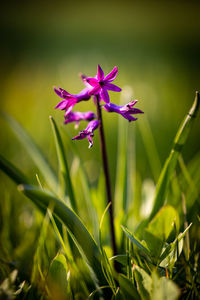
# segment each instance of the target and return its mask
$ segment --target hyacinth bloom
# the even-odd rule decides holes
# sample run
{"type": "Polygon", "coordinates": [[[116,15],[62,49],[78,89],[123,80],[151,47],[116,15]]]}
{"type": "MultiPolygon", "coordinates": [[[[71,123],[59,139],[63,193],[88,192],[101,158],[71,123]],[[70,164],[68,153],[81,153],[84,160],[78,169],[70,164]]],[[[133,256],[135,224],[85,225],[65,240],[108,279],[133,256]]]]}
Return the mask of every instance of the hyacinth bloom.
{"type": "Polygon", "coordinates": [[[119,113],[120,114],[129,121],[134,121],[138,119],[134,117],[131,115],[136,114],[142,113],[144,112],[137,108],[133,108],[133,107],[138,101],[136,100],[134,100],[125,105],[121,106],[111,103],[109,103],[103,106],[106,111],[111,112],[119,113]]]}
{"type": "Polygon", "coordinates": [[[69,124],[67,123],[75,122],[75,128],[77,128],[78,127],[81,120],[90,121],[97,117],[96,116],[93,112],[71,112],[65,116],[65,120],[64,124],[69,124]]]}
{"type": "Polygon", "coordinates": [[[85,130],[80,131],[78,135],[71,139],[74,140],[79,140],[83,139],[87,137],[87,138],[89,142],[89,147],[90,149],[93,145],[93,141],[92,138],[94,135],[93,131],[98,128],[99,124],[99,121],[97,120],[92,120],[92,122],[91,120],[85,130]]]}
{"type": "Polygon", "coordinates": [[[64,99],[65,100],[63,100],[57,104],[55,108],[57,109],[58,108],[62,110],[66,110],[65,115],[66,116],[70,113],[73,108],[75,104],[81,101],[85,101],[89,100],[91,96],[89,95],[88,90],[89,92],[88,88],[86,88],[79,93],[80,94],[73,95],[69,93],[63,89],[59,87],[58,89],[56,88],[54,88],[54,90],[58,96],[64,99]]]}
{"type": "Polygon", "coordinates": [[[89,85],[90,87],[88,94],[91,95],[99,95],[102,100],[106,103],[109,103],[109,95],[107,91],[108,90],[119,92],[121,91],[121,88],[111,83],[116,77],[118,73],[118,71],[117,67],[114,67],[114,68],[108,75],[104,76],[104,73],[100,66],[98,65],[97,69],[97,73],[96,77],[93,78],[91,77],[82,76],[82,78],[88,89],[89,85]]]}

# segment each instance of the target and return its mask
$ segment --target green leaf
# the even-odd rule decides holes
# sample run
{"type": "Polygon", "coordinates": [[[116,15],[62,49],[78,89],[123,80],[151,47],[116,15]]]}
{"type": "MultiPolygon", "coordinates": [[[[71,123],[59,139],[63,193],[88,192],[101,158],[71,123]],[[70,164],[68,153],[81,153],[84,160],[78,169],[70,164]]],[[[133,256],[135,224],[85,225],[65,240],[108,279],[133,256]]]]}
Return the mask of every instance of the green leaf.
{"type": "MultiPolygon", "coordinates": [[[[181,232],[176,239],[166,247],[162,254],[160,258],[160,262],[162,262],[171,252],[176,250],[177,244],[178,243],[183,239],[189,229],[192,225],[192,222],[185,230],[182,234],[181,232]]],[[[170,259],[169,262],[170,264],[170,259]]]]}
{"type": "Polygon", "coordinates": [[[131,241],[134,244],[139,248],[146,254],[149,256],[151,256],[151,254],[147,248],[142,245],[142,244],[128,229],[123,226],[121,226],[123,230],[126,235],[131,241]]]}
{"type": "Polygon", "coordinates": [[[47,280],[50,291],[52,292],[55,297],[56,295],[55,291],[56,292],[60,292],[58,293],[64,295],[67,293],[68,282],[67,284],[67,275],[69,270],[68,267],[65,256],[62,254],[58,254],[52,261],[50,266],[48,275],[47,280]]]}
{"type": "Polygon", "coordinates": [[[42,153],[38,146],[37,146],[33,140],[21,125],[14,119],[10,116],[4,114],[4,118],[6,119],[12,130],[29,154],[33,160],[44,177],[46,182],[51,189],[56,193],[57,192],[58,182],[57,184],[57,179],[54,172],[47,161],[45,157],[42,153]]]}
{"type": "Polygon", "coordinates": [[[123,274],[119,274],[119,283],[120,289],[123,295],[126,296],[126,299],[140,300],[141,299],[136,288],[131,280],[130,280],[125,276],[123,274]]]}
{"type": "Polygon", "coordinates": [[[165,241],[166,241],[175,226],[178,231],[179,227],[179,217],[177,212],[172,206],[168,205],[167,205],[163,207],[159,210],[159,211],[147,226],[146,230],[155,236],[165,241]]]}
{"type": "Polygon", "coordinates": [[[143,269],[138,266],[135,266],[134,272],[136,280],[138,287],[139,293],[142,299],[147,300],[151,299],[150,298],[152,287],[152,279],[149,274],[146,273],[143,269]]]}
{"type": "Polygon", "coordinates": [[[11,163],[2,156],[0,154],[0,169],[10,177],[16,184],[20,184],[25,183],[27,184],[30,183],[30,180],[18,169],[11,163]]]}
{"type": "Polygon", "coordinates": [[[50,116],[50,120],[52,127],[52,129],[54,134],[56,147],[58,160],[59,164],[59,168],[61,176],[61,180],[60,185],[62,189],[61,193],[63,198],[64,197],[67,195],[69,196],[71,205],[74,210],[77,211],[77,207],[75,198],[72,184],[69,171],[68,164],[66,158],[64,146],[57,126],[55,121],[52,116],[50,116]]]}
{"type": "Polygon", "coordinates": [[[33,186],[29,185],[20,185],[18,189],[22,192],[36,204],[36,206],[43,207],[47,208],[50,203],[53,207],[53,215],[57,217],[61,221],[65,224],[81,253],[85,259],[86,259],[100,283],[105,285],[106,281],[102,271],[101,266],[102,257],[99,249],[92,237],[80,219],[69,207],[59,200],[55,198],[53,194],[48,191],[42,190],[33,186]]]}
{"type": "Polygon", "coordinates": [[[117,255],[110,258],[109,259],[110,261],[114,261],[114,260],[120,263],[124,266],[126,267],[127,265],[127,255],[123,254],[125,255],[122,254],[121,255],[117,255]]]}
{"type": "Polygon", "coordinates": [[[156,273],[153,273],[152,276],[152,285],[151,300],[175,300],[178,298],[179,294],[179,290],[175,283],[171,280],[170,280],[165,277],[163,277],[159,278],[156,273]]]}
{"type": "Polygon", "coordinates": [[[154,205],[151,214],[149,218],[151,220],[158,211],[162,206],[163,205],[166,198],[169,183],[175,169],[177,163],[178,157],[189,135],[194,120],[198,112],[199,108],[200,101],[200,97],[198,92],[196,92],[196,96],[193,104],[189,112],[183,121],[178,131],[174,140],[174,144],[171,151],[169,156],[166,161],[160,175],[156,189],[156,192],[154,200],[154,205]]]}
{"type": "Polygon", "coordinates": [[[170,280],[164,277],[159,278],[155,271],[152,273],[151,277],[141,268],[137,266],[135,268],[135,273],[138,286],[139,292],[143,300],[173,300],[177,299],[179,295],[179,291],[176,285],[170,280]]]}

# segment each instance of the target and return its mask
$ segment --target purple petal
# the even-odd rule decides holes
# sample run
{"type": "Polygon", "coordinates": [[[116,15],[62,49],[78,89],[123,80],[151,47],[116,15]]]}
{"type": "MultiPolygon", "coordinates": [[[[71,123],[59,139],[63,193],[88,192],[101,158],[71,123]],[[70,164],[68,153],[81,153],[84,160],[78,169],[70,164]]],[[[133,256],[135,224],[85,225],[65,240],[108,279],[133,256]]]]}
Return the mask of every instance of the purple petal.
{"type": "Polygon", "coordinates": [[[117,105],[112,103],[109,103],[103,106],[103,107],[106,111],[111,112],[119,112],[119,107],[121,107],[117,105]]]}
{"type": "Polygon", "coordinates": [[[94,78],[87,77],[86,79],[85,79],[87,83],[94,87],[97,85],[98,85],[98,80],[94,78]]]}
{"type": "Polygon", "coordinates": [[[84,89],[80,92],[80,93],[76,95],[76,97],[78,100],[78,102],[83,101],[89,100],[91,96],[89,94],[89,90],[90,89],[86,88],[84,89]]]}
{"type": "Polygon", "coordinates": [[[97,129],[99,125],[99,121],[98,120],[94,120],[90,122],[89,123],[86,129],[87,132],[92,132],[96,129],[97,129]]]}
{"type": "Polygon", "coordinates": [[[75,104],[74,102],[73,104],[72,104],[67,108],[66,109],[65,116],[64,114],[65,118],[69,113],[71,113],[72,110],[75,104]]]}
{"type": "Polygon", "coordinates": [[[131,101],[127,104],[125,105],[131,108],[139,101],[137,100],[133,100],[131,101]]]}
{"type": "Polygon", "coordinates": [[[106,111],[110,112],[114,112],[120,114],[125,118],[130,121],[134,121],[138,119],[132,116],[133,114],[144,113],[140,109],[134,108],[131,107],[136,104],[137,100],[134,100],[123,106],[121,106],[111,103],[109,103],[103,106],[106,111]]]}
{"type": "Polygon", "coordinates": [[[118,73],[118,70],[116,66],[115,66],[113,70],[104,78],[104,80],[109,82],[113,81],[116,77],[118,73]]]}
{"type": "Polygon", "coordinates": [[[54,89],[54,90],[56,94],[60,97],[64,99],[67,97],[73,96],[72,95],[68,93],[68,92],[63,89],[59,87],[58,90],[55,86],[54,89]]]}
{"type": "Polygon", "coordinates": [[[130,122],[133,121],[136,121],[138,119],[134,117],[127,113],[128,114],[120,114],[125,118],[130,122]]]}
{"type": "Polygon", "coordinates": [[[100,92],[100,97],[105,103],[109,103],[109,95],[106,89],[102,88],[100,92]]]}
{"type": "Polygon", "coordinates": [[[72,138],[72,140],[76,140],[74,139],[79,140],[84,139],[86,136],[87,135],[82,132],[80,132],[80,134],[72,138]]]}
{"type": "Polygon", "coordinates": [[[93,120],[96,116],[93,112],[70,112],[65,118],[65,122],[64,122],[65,124],[73,122],[78,122],[78,123],[82,120],[89,121],[93,120]]]}
{"type": "Polygon", "coordinates": [[[93,134],[89,135],[88,134],[87,138],[89,142],[89,147],[90,149],[93,145],[93,139],[92,138],[93,134]]]}
{"type": "Polygon", "coordinates": [[[64,110],[66,107],[68,103],[68,101],[66,100],[62,100],[62,101],[58,103],[55,107],[55,109],[60,108],[58,109],[64,110]]]}
{"type": "Polygon", "coordinates": [[[131,108],[131,113],[135,114],[144,113],[143,111],[137,108],[133,108],[132,110],[131,108]]]}
{"type": "Polygon", "coordinates": [[[91,148],[93,144],[93,142],[92,137],[94,136],[93,132],[99,125],[99,124],[98,120],[94,120],[92,121],[91,121],[88,125],[86,129],[79,132],[79,135],[78,135],[71,139],[74,140],[80,140],[85,138],[86,136],[89,142],[89,148],[91,148]]]}
{"type": "Polygon", "coordinates": [[[97,95],[101,89],[100,85],[99,84],[96,86],[91,90],[90,90],[88,94],[91,95],[97,95]]]}
{"type": "Polygon", "coordinates": [[[104,86],[107,90],[115,91],[116,92],[120,92],[121,90],[122,89],[117,86],[111,83],[105,83],[104,86]]]}
{"type": "Polygon", "coordinates": [[[65,90],[59,87],[60,92],[61,90],[61,95],[64,97],[68,97],[73,96],[65,90]]]}
{"type": "Polygon", "coordinates": [[[101,65],[98,65],[97,70],[97,79],[98,81],[102,81],[104,78],[104,73],[101,67],[99,66],[101,65]]]}

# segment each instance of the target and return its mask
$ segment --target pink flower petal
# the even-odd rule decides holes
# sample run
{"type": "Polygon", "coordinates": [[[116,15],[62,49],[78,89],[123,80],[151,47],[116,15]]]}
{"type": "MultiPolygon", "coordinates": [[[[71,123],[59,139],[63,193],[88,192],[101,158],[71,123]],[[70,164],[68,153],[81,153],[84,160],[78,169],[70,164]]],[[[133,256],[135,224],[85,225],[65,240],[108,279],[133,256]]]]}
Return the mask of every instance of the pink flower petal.
{"type": "Polygon", "coordinates": [[[87,138],[89,143],[89,147],[90,149],[93,145],[93,142],[92,135],[87,135],[87,138]]]}
{"type": "Polygon", "coordinates": [[[120,92],[121,90],[122,89],[117,86],[111,83],[105,83],[104,86],[107,90],[115,91],[116,92],[120,92]]]}
{"type": "Polygon", "coordinates": [[[101,67],[99,66],[101,65],[98,65],[97,70],[97,79],[98,81],[102,81],[104,78],[104,73],[101,67]]]}
{"type": "Polygon", "coordinates": [[[97,85],[98,85],[98,80],[94,78],[87,77],[87,78],[83,80],[86,80],[87,83],[94,87],[97,85]]]}
{"type": "Polygon", "coordinates": [[[88,94],[91,95],[97,95],[101,89],[100,85],[99,84],[96,86],[91,90],[90,90],[88,94]]]}
{"type": "Polygon", "coordinates": [[[58,109],[64,110],[66,107],[68,103],[68,101],[64,100],[60,102],[55,106],[55,109],[60,108],[58,109]]]}
{"type": "Polygon", "coordinates": [[[109,101],[109,95],[106,89],[101,89],[100,94],[101,99],[106,103],[109,103],[110,99],[109,101]]]}
{"type": "Polygon", "coordinates": [[[118,73],[118,70],[116,66],[115,66],[113,70],[104,78],[104,81],[108,81],[109,82],[113,81],[116,77],[118,73]]]}

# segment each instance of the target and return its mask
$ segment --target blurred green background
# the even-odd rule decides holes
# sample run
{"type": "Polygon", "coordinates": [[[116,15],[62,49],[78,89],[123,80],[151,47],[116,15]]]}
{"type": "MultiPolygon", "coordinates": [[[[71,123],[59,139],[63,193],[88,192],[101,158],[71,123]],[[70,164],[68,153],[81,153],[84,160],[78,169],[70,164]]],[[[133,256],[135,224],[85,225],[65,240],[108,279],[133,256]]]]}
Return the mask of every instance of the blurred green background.
{"type": "MultiPolygon", "coordinates": [[[[60,86],[70,92],[77,93],[84,87],[77,74],[81,72],[91,76],[95,75],[97,63],[101,65],[105,73],[110,72],[115,65],[119,67],[119,74],[115,83],[123,88],[127,86],[131,87],[133,91],[133,97],[139,100],[137,107],[143,110],[150,123],[162,165],[170,149],[174,136],[181,121],[191,105],[196,91],[200,85],[200,22],[199,13],[200,5],[199,1],[125,1],[31,1],[13,1],[5,3],[1,10],[0,26],[1,38],[1,53],[0,57],[1,69],[1,110],[15,117],[28,131],[41,147],[55,167],[57,163],[51,130],[48,116],[52,114],[63,129],[63,133],[67,144],[76,133],[72,124],[63,127],[63,112],[54,109],[55,104],[60,100],[53,90],[53,85],[60,86]]],[[[30,171],[33,178],[36,171],[28,156],[11,133],[5,121],[0,119],[1,137],[0,150],[3,155],[8,158],[18,166],[23,166],[25,173],[30,171]]],[[[137,167],[143,178],[152,177],[151,171],[145,149],[138,128],[137,122],[144,122],[141,114],[138,121],[134,123],[130,123],[130,138],[136,138],[137,167]],[[136,128],[136,136],[131,134],[136,128]]],[[[114,182],[115,170],[115,160],[117,140],[117,115],[104,113],[106,137],[109,142],[108,147],[112,177],[114,182]]],[[[99,152],[98,133],[96,132],[93,150],[88,150],[88,141],[77,142],[80,154],[89,169],[88,174],[92,172],[98,175],[101,160],[99,152]]],[[[197,121],[184,151],[184,157],[187,162],[200,150],[199,137],[199,125],[197,121]]],[[[92,101],[79,104],[76,109],[85,111],[93,108],[92,101]]],[[[110,92],[111,102],[118,103],[120,98],[119,93],[110,92]]],[[[68,160],[72,161],[73,154],[67,149],[68,160]]],[[[1,174],[1,178],[5,181],[5,176],[1,174]]],[[[83,129],[85,124],[80,124],[83,129]]]]}

